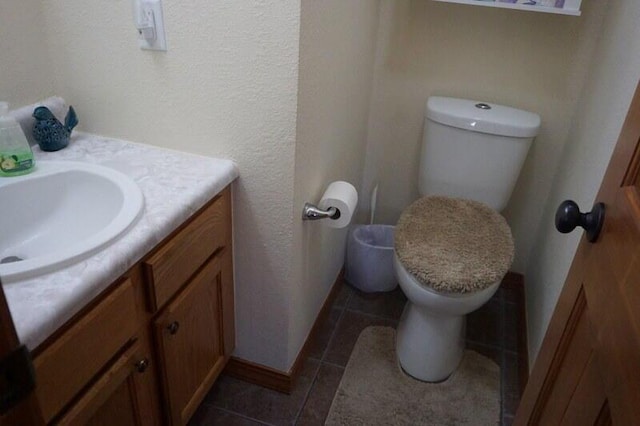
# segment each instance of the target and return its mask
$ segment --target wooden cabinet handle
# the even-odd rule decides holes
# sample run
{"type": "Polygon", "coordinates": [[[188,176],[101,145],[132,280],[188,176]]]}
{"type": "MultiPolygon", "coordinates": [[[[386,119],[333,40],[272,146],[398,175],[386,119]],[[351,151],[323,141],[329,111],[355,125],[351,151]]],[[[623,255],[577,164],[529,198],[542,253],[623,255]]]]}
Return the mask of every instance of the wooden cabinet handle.
{"type": "Polygon", "coordinates": [[[135,367],[138,372],[140,373],[144,373],[147,369],[149,367],[150,361],[147,359],[149,358],[144,358],[135,363],[135,367]]]}
{"type": "Polygon", "coordinates": [[[180,325],[178,321],[174,321],[168,325],[167,328],[167,329],[171,335],[175,335],[178,332],[180,325]]]}

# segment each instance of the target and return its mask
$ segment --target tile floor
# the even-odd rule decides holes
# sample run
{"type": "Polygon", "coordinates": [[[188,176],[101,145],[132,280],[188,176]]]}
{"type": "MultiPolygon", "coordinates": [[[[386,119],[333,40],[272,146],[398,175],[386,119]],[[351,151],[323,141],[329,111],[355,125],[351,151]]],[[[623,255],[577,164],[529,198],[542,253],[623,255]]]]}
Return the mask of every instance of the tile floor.
{"type": "MultiPolygon", "coordinates": [[[[399,288],[391,293],[365,294],[343,283],[339,293],[306,361],[292,393],[287,395],[222,375],[192,418],[191,425],[237,425],[244,426],[267,425],[323,425],[351,352],[361,331],[369,325],[383,325],[396,327],[406,300],[399,288]]],[[[469,348],[489,357],[501,366],[502,425],[511,425],[520,394],[519,369],[520,358],[517,349],[518,311],[518,292],[507,288],[501,288],[484,307],[470,315],[467,324],[467,344],[469,348]]]]}

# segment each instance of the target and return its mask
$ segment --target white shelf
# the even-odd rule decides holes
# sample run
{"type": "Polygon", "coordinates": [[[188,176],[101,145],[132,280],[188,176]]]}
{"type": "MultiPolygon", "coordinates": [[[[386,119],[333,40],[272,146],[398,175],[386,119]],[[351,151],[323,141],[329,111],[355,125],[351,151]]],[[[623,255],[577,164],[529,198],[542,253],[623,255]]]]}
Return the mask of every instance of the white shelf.
{"type": "Polygon", "coordinates": [[[435,1],[462,4],[478,6],[502,8],[538,12],[577,16],[581,15],[580,7],[581,0],[565,0],[564,7],[554,7],[534,5],[517,4],[498,1],[482,0],[433,0],[435,1]]]}

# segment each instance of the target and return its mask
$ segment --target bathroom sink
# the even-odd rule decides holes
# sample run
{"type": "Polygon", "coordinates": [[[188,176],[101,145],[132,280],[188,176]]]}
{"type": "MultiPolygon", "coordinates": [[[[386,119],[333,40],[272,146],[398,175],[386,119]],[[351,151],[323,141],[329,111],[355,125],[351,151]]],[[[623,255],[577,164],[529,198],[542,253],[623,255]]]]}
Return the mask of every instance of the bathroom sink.
{"type": "Polygon", "coordinates": [[[122,173],[106,167],[87,163],[62,161],[40,161],[33,172],[27,175],[0,179],[0,198],[2,202],[2,213],[0,217],[0,276],[4,283],[53,272],[92,255],[102,249],[132,226],[140,215],[144,204],[144,199],[139,187],[132,179],[122,173]]]}

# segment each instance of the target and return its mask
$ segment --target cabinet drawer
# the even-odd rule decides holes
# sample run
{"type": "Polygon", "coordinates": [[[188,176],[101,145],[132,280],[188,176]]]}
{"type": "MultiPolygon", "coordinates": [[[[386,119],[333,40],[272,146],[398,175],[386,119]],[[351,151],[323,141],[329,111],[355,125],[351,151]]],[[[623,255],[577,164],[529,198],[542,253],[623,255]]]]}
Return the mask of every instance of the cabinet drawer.
{"type": "Polygon", "coordinates": [[[217,250],[229,244],[231,227],[230,202],[230,191],[228,187],[197,215],[181,230],[151,256],[143,262],[145,277],[148,284],[152,308],[154,311],[163,306],[204,262],[217,250]]]}
{"type": "Polygon", "coordinates": [[[107,363],[119,349],[123,347],[135,334],[139,323],[138,312],[136,308],[134,286],[129,278],[120,284],[95,307],[77,321],[52,344],[33,361],[37,379],[36,393],[45,421],[49,422],[107,363]]]}

